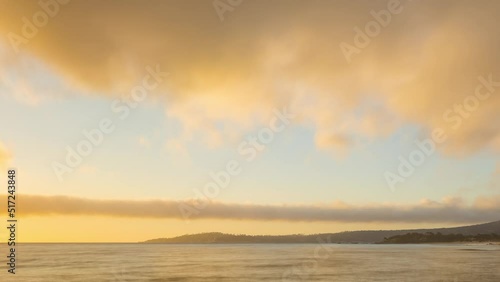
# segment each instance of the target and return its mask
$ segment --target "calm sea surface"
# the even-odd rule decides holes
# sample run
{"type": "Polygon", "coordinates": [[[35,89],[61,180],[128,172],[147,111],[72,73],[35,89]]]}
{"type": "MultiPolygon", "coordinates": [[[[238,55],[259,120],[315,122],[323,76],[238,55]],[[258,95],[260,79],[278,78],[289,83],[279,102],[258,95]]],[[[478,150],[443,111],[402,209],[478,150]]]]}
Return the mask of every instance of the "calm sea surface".
{"type": "Polygon", "coordinates": [[[474,245],[328,245],[313,244],[295,245],[283,244],[185,245],[105,244],[25,244],[18,247],[17,252],[18,263],[16,276],[7,273],[4,256],[0,281],[47,281],[51,282],[66,281],[226,281],[230,282],[249,281],[417,281],[500,281],[500,246],[474,245]]]}

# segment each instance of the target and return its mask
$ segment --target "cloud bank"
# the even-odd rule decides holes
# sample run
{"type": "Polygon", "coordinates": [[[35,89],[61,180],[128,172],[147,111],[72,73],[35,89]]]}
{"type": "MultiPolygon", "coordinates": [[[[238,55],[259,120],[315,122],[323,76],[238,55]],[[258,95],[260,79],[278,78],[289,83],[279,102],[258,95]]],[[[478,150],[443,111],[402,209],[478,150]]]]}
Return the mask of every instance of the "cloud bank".
{"type": "MultiPolygon", "coordinates": [[[[57,14],[27,43],[21,45],[22,55],[13,54],[7,37],[3,38],[6,59],[2,66],[14,69],[28,55],[41,61],[62,78],[78,88],[96,91],[105,96],[127,91],[140,78],[146,65],[160,65],[172,75],[157,94],[160,100],[168,101],[167,116],[180,120],[184,126],[179,138],[192,141],[194,133],[200,133],[207,144],[222,142],[265,119],[271,108],[284,104],[298,104],[299,122],[315,127],[315,140],[317,148],[342,150],[350,148],[357,138],[379,138],[389,134],[402,124],[415,123],[430,131],[437,127],[445,128],[450,138],[441,148],[451,154],[464,154],[483,149],[498,149],[500,142],[499,124],[497,120],[500,104],[499,89],[456,129],[443,120],[443,113],[475,91],[478,76],[492,74],[494,81],[500,81],[500,35],[498,31],[498,15],[500,2],[493,0],[467,1],[446,0],[440,1],[401,1],[402,13],[392,15],[391,22],[348,64],[339,46],[343,41],[353,45],[356,27],[362,28],[374,18],[370,12],[386,9],[388,1],[361,0],[357,1],[247,1],[225,16],[225,21],[221,23],[211,1],[98,1],[73,1],[61,7],[57,14]],[[221,120],[226,126],[222,131],[214,125],[221,120]]],[[[0,32],[22,34],[23,17],[29,18],[41,8],[37,0],[29,1],[0,1],[4,14],[0,20],[0,32]]]]}
{"type": "MultiPolygon", "coordinates": [[[[203,219],[259,220],[264,221],[276,220],[289,221],[299,221],[348,222],[397,222],[416,223],[420,222],[451,223],[468,223],[500,220],[500,195],[490,197],[478,197],[471,206],[466,204],[459,198],[447,198],[439,202],[427,200],[422,200],[419,204],[409,205],[387,204],[359,205],[352,205],[340,202],[327,205],[269,205],[243,204],[212,202],[197,214],[191,215],[190,220],[203,219]]],[[[20,216],[37,216],[72,215],[146,218],[163,218],[184,219],[179,209],[180,204],[194,205],[193,201],[145,200],[99,200],[62,196],[21,195],[18,202],[20,216]]],[[[0,208],[5,208],[5,203],[1,202],[0,208]]]]}

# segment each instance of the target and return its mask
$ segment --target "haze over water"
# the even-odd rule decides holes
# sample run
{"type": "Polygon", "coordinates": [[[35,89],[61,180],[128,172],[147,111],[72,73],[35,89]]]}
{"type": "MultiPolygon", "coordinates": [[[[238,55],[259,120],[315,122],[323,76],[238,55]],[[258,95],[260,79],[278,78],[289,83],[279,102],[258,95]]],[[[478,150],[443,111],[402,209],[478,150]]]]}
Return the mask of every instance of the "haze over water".
{"type": "Polygon", "coordinates": [[[193,244],[26,244],[19,247],[19,264],[17,281],[48,281],[52,282],[65,281],[229,281],[233,282],[248,281],[425,281],[500,281],[500,246],[451,244],[447,245],[350,245],[329,244],[318,252],[318,244],[241,244],[215,245],[193,244]]]}

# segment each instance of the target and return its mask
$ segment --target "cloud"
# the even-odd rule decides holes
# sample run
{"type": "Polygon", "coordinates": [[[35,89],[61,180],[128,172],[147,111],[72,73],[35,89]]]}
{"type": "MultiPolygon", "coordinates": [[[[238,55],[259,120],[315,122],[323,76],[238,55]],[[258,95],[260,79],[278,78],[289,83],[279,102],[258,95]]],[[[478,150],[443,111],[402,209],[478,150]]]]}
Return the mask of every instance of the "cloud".
{"type": "MultiPolygon", "coordinates": [[[[472,205],[467,205],[459,198],[446,198],[440,202],[425,200],[413,205],[385,204],[361,205],[353,205],[340,202],[327,205],[271,205],[241,204],[212,202],[197,215],[190,216],[190,220],[205,219],[259,220],[266,221],[272,220],[295,221],[355,222],[440,222],[459,223],[493,221],[499,219],[500,209],[500,195],[489,197],[478,197],[472,205]]],[[[79,215],[88,216],[136,217],[145,218],[183,218],[179,208],[180,204],[193,205],[194,201],[148,200],[99,200],[62,196],[50,196],[24,195],[19,203],[19,213],[23,216],[79,215]]],[[[0,208],[6,204],[2,202],[0,208]]]]}
{"type": "MultiPolygon", "coordinates": [[[[29,54],[19,57],[13,55],[9,45],[0,40],[0,95],[9,96],[15,100],[30,106],[36,106],[48,100],[62,97],[66,97],[73,94],[70,87],[60,78],[48,75],[52,73],[50,68],[41,63],[39,59],[29,54]],[[58,88],[58,92],[53,90],[58,88]]],[[[80,90],[79,94],[83,94],[80,90]]]]}
{"type": "MultiPolygon", "coordinates": [[[[500,81],[500,36],[497,31],[500,2],[491,0],[473,1],[402,1],[403,12],[393,15],[390,24],[348,64],[339,46],[341,42],[354,43],[354,27],[362,28],[373,18],[369,11],[386,9],[388,1],[251,1],[240,6],[222,24],[213,8],[212,1],[127,1],[118,5],[113,1],[74,1],[64,7],[26,44],[22,45],[23,53],[37,58],[61,77],[84,90],[91,89],[107,95],[128,90],[143,76],[144,65],[158,65],[172,74],[156,96],[168,102],[169,117],[179,119],[184,125],[180,138],[184,141],[191,140],[194,133],[204,134],[200,139],[211,147],[263,121],[270,108],[285,104],[299,104],[300,121],[314,127],[316,131],[315,144],[321,149],[347,150],[352,145],[352,137],[375,138],[389,134],[403,123],[418,123],[430,131],[437,127],[445,128],[450,138],[440,149],[451,154],[465,154],[484,149],[498,148],[500,132],[496,121],[500,100],[497,91],[456,129],[443,119],[443,113],[473,93],[478,83],[477,76],[492,74],[495,81],[500,81]],[[350,114],[375,99],[383,104],[382,110],[356,116],[350,114]],[[215,125],[222,121],[229,126],[222,130],[215,125]]],[[[0,31],[5,34],[11,32],[22,34],[22,17],[29,18],[40,9],[37,1],[2,1],[3,16],[0,20],[0,31]]]]}

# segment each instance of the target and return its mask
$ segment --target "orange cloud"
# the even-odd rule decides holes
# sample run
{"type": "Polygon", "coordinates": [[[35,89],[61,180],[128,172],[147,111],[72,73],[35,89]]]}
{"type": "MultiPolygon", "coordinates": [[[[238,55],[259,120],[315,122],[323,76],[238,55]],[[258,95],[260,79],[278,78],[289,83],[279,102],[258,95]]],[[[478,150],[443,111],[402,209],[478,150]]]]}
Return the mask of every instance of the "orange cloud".
{"type": "MultiPolygon", "coordinates": [[[[268,109],[285,104],[297,104],[301,121],[314,127],[316,131],[316,145],[320,148],[349,149],[349,135],[373,138],[389,134],[399,125],[406,122],[418,123],[430,131],[436,127],[445,128],[450,138],[441,148],[450,154],[465,154],[483,149],[497,148],[499,137],[497,114],[500,103],[497,85],[487,101],[482,101],[457,128],[442,117],[445,112],[474,93],[479,83],[477,77],[491,74],[495,82],[500,82],[500,36],[497,32],[499,1],[401,1],[403,12],[392,16],[391,22],[348,64],[339,46],[343,42],[353,43],[355,33],[353,29],[374,20],[371,12],[387,8],[387,1],[250,1],[238,7],[222,24],[210,1],[127,1],[126,6],[120,1],[75,1],[61,7],[57,14],[25,44],[19,45],[23,52],[18,56],[5,52],[14,65],[28,54],[41,60],[55,72],[81,89],[92,89],[108,95],[130,89],[141,77],[145,65],[158,65],[172,74],[156,95],[169,103],[167,111],[170,117],[178,119],[184,124],[181,140],[189,140],[194,132],[203,132],[203,142],[212,145],[227,140],[263,120],[268,109]],[[375,100],[384,104],[383,110],[360,116],[349,115],[362,104],[375,100]],[[222,132],[213,125],[221,121],[232,125],[222,132]]],[[[0,20],[0,32],[22,34],[23,17],[29,18],[41,8],[36,0],[30,1],[2,1],[3,16],[0,20]]],[[[4,45],[8,48],[10,43],[5,37],[4,45]]]]}

